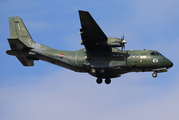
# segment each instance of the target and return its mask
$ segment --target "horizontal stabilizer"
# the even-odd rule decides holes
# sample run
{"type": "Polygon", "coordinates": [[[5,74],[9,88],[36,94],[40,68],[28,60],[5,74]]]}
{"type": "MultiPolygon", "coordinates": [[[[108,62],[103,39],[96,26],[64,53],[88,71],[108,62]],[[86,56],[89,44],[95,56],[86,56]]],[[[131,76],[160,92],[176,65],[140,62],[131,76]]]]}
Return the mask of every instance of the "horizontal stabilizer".
{"type": "Polygon", "coordinates": [[[25,57],[26,56],[16,56],[19,61],[25,66],[34,66],[34,60],[30,60],[25,57]]]}
{"type": "Polygon", "coordinates": [[[22,50],[26,48],[27,48],[26,45],[17,38],[8,38],[8,41],[11,48],[11,50],[22,50]]]}
{"type": "Polygon", "coordinates": [[[17,38],[9,38],[8,41],[11,48],[11,50],[7,50],[6,52],[7,54],[16,56],[19,61],[25,66],[34,66],[34,60],[28,59],[25,54],[24,50],[29,49],[24,43],[17,38]]]}

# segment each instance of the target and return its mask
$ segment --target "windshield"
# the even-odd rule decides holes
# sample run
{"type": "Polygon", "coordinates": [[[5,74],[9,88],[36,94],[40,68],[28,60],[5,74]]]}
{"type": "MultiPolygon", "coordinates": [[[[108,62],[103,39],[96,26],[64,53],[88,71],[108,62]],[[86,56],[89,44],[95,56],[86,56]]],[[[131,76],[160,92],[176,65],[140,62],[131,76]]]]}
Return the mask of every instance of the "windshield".
{"type": "Polygon", "coordinates": [[[154,56],[163,56],[161,53],[157,52],[152,52],[151,55],[154,56]]]}

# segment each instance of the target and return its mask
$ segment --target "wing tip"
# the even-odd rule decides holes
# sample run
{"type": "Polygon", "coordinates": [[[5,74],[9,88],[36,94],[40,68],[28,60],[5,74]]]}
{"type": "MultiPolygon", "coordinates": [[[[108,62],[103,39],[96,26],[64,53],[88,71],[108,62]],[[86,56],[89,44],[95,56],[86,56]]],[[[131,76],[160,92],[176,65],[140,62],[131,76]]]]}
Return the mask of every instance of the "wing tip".
{"type": "Polygon", "coordinates": [[[88,11],[80,10],[78,10],[80,14],[81,13],[90,13],[88,11]]]}

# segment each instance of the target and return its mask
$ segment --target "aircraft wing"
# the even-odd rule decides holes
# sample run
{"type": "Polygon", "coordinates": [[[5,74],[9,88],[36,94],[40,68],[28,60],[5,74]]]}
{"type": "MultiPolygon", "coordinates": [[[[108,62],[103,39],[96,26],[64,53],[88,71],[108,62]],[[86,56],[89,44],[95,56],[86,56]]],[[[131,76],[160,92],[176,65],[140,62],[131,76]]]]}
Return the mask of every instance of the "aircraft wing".
{"type": "Polygon", "coordinates": [[[82,43],[85,47],[87,51],[93,51],[100,50],[104,51],[105,50],[109,50],[110,48],[107,44],[107,37],[95,21],[89,13],[90,12],[85,11],[81,11],[80,9],[79,13],[81,25],[82,28],[80,30],[81,37],[82,39],[82,43]]]}

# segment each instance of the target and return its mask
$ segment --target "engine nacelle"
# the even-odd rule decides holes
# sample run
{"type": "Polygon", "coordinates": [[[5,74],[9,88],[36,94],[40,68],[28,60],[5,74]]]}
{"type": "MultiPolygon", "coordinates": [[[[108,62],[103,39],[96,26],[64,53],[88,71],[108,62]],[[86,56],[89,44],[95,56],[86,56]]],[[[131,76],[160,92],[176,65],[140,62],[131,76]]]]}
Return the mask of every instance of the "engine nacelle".
{"type": "Polygon", "coordinates": [[[127,43],[128,42],[122,39],[116,38],[108,38],[107,42],[107,46],[108,45],[112,47],[120,47],[125,46],[123,45],[127,43]]]}

